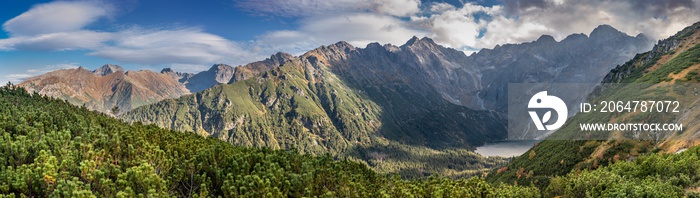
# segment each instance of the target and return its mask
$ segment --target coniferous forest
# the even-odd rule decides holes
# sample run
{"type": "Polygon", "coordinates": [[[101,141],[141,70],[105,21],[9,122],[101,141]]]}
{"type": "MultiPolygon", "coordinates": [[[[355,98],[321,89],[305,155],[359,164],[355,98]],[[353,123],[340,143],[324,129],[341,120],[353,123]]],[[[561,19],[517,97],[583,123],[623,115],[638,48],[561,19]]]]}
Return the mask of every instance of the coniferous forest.
{"type": "MultiPolygon", "coordinates": [[[[697,189],[700,182],[700,147],[696,147],[679,154],[651,154],[629,162],[621,161],[596,170],[574,171],[566,175],[552,178],[547,185],[490,183],[479,177],[452,179],[434,176],[421,179],[405,180],[396,175],[378,174],[364,164],[345,159],[335,159],[328,155],[320,156],[302,155],[293,150],[239,147],[213,138],[207,138],[194,134],[161,129],[154,125],[128,124],[101,113],[91,111],[84,107],[76,107],[64,101],[29,93],[24,89],[9,84],[0,89],[0,193],[4,197],[313,197],[529,197],[552,196],[575,197],[698,197],[697,189]]],[[[531,177],[529,173],[517,172],[517,178],[531,177]]]]}
{"type": "Polygon", "coordinates": [[[240,147],[212,138],[205,138],[195,134],[165,130],[152,125],[133,124],[129,125],[104,114],[73,106],[67,102],[29,93],[22,88],[10,85],[0,88],[0,171],[0,194],[5,197],[310,197],[314,196],[325,197],[481,197],[538,197],[540,191],[533,187],[523,187],[508,185],[492,185],[479,178],[462,179],[458,180],[436,177],[430,177],[425,179],[403,180],[396,176],[378,174],[363,164],[344,159],[334,159],[328,155],[320,156],[301,155],[293,150],[277,150],[240,147]]]}

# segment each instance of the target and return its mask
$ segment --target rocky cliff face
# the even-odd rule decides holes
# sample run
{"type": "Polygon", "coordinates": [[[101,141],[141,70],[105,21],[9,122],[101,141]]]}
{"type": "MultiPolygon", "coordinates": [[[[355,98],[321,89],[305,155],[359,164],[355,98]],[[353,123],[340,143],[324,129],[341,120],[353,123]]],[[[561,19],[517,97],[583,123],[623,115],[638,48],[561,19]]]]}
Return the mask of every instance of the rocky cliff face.
{"type": "MultiPolygon", "coordinates": [[[[373,43],[356,51],[363,57],[357,57],[350,60],[344,59],[344,55],[337,55],[335,64],[362,68],[365,72],[380,71],[391,75],[382,76],[390,79],[401,78],[415,86],[429,85],[443,98],[453,103],[469,107],[473,109],[492,110],[505,113],[507,109],[507,83],[599,83],[609,70],[631,58],[637,53],[651,48],[651,41],[641,35],[631,37],[604,24],[591,32],[590,37],[583,34],[574,34],[558,42],[550,36],[545,35],[535,41],[521,44],[509,44],[490,49],[486,49],[469,56],[459,51],[438,45],[429,38],[413,38],[401,46],[383,45],[373,43]]],[[[594,87],[582,87],[581,93],[589,93],[594,87]]],[[[353,77],[367,79],[376,78],[359,74],[353,77]]],[[[342,52],[335,48],[328,51],[342,52]]]]}
{"type": "Polygon", "coordinates": [[[186,82],[193,76],[196,74],[192,73],[187,73],[175,71],[170,68],[163,68],[160,73],[168,75],[175,79],[179,82],[184,84],[186,82]]]}
{"type": "MultiPolygon", "coordinates": [[[[468,57],[451,49],[447,49],[434,44],[431,40],[426,38],[420,39],[415,38],[393,51],[387,49],[383,52],[397,54],[405,63],[400,65],[409,68],[414,68],[417,73],[410,77],[421,79],[430,84],[446,99],[454,103],[464,105],[474,109],[485,109],[505,112],[507,105],[507,83],[599,83],[609,70],[631,58],[637,53],[647,50],[651,47],[651,42],[643,36],[631,37],[606,25],[597,28],[592,32],[590,38],[582,34],[571,35],[561,41],[557,42],[550,36],[543,36],[534,42],[519,44],[509,44],[490,49],[485,49],[468,57]]],[[[587,87],[580,93],[589,93],[593,87],[587,87]]]]}
{"type": "Polygon", "coordinates": [[[115,106],[119,107],[121,113],[125,112],[139,106],[153,103],[168,98],[178,97],[190,93],[187,89],[169,75],[156,73],[151,71],[130,71],[126,72],[120,67],[116,65],[106,65],[94,71],[89,71],[83,68],[58,70],[35,77],[30,78],[18,85],[32,92],[37,92],[40,94],[67,100],[76,105],[85,105],[87,108],[104,112],[108,112],[115,106]]]}
{"type": "MultiPolygon", "coordinates": [[[[235,67],[223,64],[214,64],[209,70],[194,74],[190,74],[188,75],[175,73],[174,77],[178,78],[180,82],[184,84],[192,93],[199,92],[218,84],[226,84],[247,79],[259,74],[270,70],[292,60],[293,56],[286,53],[280,52],[267,59],[247,64],[242,66],[235,67]]],[[[166,71],[166,73],[174,73],[171,71],[166,71]]]]}
{"type": "Polygon", "coordinates": [[[103,76],[118,72],[125,72],[125,71],[121,66],[117,65],[109,64],[105,64],[105,65],[97,69],[92,71],[92,73],[99,76],[103,76]]]}
{"type": "Polygon", "coordinates": [[[264,60],[255,62],[242,66],[236,67],[235,70],[234,75],[228,83],[233,83],[233,82],[245,80],[255,76],[263,72],[265,72],[274,68],[282,65],[287,62],[292,60],[294,57],[287,53],[279,52],[264,60]]]}
{"type": "Polygon", "coordinates": [[[187,88],[191,92],[198,92],[211,87],[215,85],[229,82],[233,76],[234,72],[234,68],[231,66],[223,64],[214,64],[209,70],[205,71],[192,75],[186,79],[181,78],[182,82],[187,88]]]}

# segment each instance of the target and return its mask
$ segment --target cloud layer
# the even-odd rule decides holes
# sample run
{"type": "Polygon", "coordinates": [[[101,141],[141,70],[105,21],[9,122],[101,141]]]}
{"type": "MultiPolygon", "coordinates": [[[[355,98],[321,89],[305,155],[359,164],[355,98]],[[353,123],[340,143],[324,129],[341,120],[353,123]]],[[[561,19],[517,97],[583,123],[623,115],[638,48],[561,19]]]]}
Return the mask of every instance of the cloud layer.
{"type": "Polygon", "coordinates": [[[111,40],[113,44],[109,45],[103,46],[88,54],[96,56],[129,63],[137,63],[150,65],[165,64],[197,64],[227,61],[239,61],[251,55],[240,47],[234,42],[213,34],[206,33],[199,29],[195,28],[164,30],[144,30],[140,28],[132,28],[120,32],[114,33],[111,40]]]}
{"type": "Polygon", "coordinates": [[[46,4],[40,4],[33,7],[28,11],[21,14],[9,20],[3,24],[3,30],[13,35],[30,35],[47,34],[59,32],[65,32],[76,31],[97,20],[108,15],[108,13],[112,10],[111,6],[94,2],[64,2],[60,1],[46,4]]]}
{"type": "Polygon", "coordinates": [[[3,30],[11,34],[10,38],[0,39],[0,50],[8,51],[13,50],[44,51],[89,50],[89,55],[105,58],[122,62],[148,65],[163,64],[208,64],[218,62],[235,63],[239,64],[256,60],[261,57],[252,55],[240,47],[238,43],[213,34],[207,33],[198,28],[147,29],[136,26],[110,32],[91,30],[86,27],[99,20],[110,17],[109,13],[113,10],[112,5],[93,1],[57,1],[37,5],[18,16],[9,20],[3,24],[3,30]]]}
{"type": "MultiPolygon", "coordinates": [[[[344,40],[360,48],[371,42],[389,43],[400,45],[413,36],[429,36],[439,44],[469,52],[502,44],[533,41],[543,34],[553,35],[557,40],[574,33],[588,33],[600,24],[608,24],[631,35],[642,33],[654,39],[662,39],[695,22],[700,20],[699,0],[627,0],[623,1],[603,0],[580,1],[566,0],[509,0],[500,5],[484,6],[469,2],[457,5],[437,2],[423,3],[418,0],[339,0],[335,1],[315,0],[238,0],[235,7],[263,17],[282,17],[299,25],[294,28],[262,32],[253,41],[233,41],[195,27],[163,28],[141,27],[137,24],[117,30],[103,31],[92,29],[90,25],[103,20],[116,20],[114,5],[98,1],[59,1],[37,5],[25,12],[5,22],[1,28],[11,36],[0,40],[0,50],[55,51],[86,50],[88,55],[129,63],[140,64],[145,66],[166,64],[186,68],[207,69],[200,66],[214,63],[243,64],[261,59],[279,51],[299,54],[316,47],[344,40]]],[[[12,76],[17,79],[24,76],[12,76]]]]}
{"type": "MultiPolygon", "coordinates": [[[[29,69],[23,72],[24,73],[13,74],[9,74],[2,76],[5,80],[2,82],[6,82],[8,81],[17,84],[31,77],[38,75],[56,70],[63,69],[68,69],[77,68],[79,67],[77,63],[66,63],[62,64],[59,64],[49,65],[39,68],[33,69],[29,69]]],[[[0,86],[4,86],[5,84],[4,83],[0,86]]]]}
{"type": "Polygon", "coordinates": [[[406,0],[387,0],[375,2],[360,1],[356,4],[342,1],[331,4],[326,1],[316,0],[283,1],[279,0],[259,1],[245,0],[238,3],[239,7],[252,11],[257,14],[284,17],[301,17],[299,28],[269,32],[261,36],[257,43],[268,45],[285,43],[279,46],[293,51],[330,43],[341,39],[361,47],[370,42],[390,43],[399,44],[414,35],[431,37],[439,44],[467,51],[493,47],[500,44],[526,42],[535,40],[543,34],[552,35],[558,40],[575,33],[589,33],[600,24],[608,24],[631,35],[642,33],[654,39],[661,39],[669,36],[700,19],[699,0],[677,0],[659,1],[649,0],[639,1],[635,0],[617,1],[608,0],[594,1],[550,0],[510,0],[501,5],[483,6],[470,2],[456,6],[445,3],[432,3],[422,4],[418,1],[406,0]]]}
{"type": "Polygon", "coordinates": [[[421,3],[417,0],[336,0],[332,1],[312,0],[241,0],[236,2],[236,6],[255,15],[287,17],[315,17],[333,15],[341,12],[369,12],[386,15],[401,17],[409,16],[420,12],[419,7],[421,3]]]}

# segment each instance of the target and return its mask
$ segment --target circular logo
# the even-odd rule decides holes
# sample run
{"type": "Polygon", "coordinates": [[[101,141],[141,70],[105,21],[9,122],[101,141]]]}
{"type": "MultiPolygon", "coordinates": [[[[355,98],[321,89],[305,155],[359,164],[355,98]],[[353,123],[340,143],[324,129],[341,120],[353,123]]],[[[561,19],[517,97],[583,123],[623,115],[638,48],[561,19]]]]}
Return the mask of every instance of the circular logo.
{"type": "Polygon", "coordinates": [[[567,118],[568,114],[568,110],[566,104],[559,98],[555,96],[547,95],[547,91],[542,91],[535,94],[530,100],[528,104],[529,113],[538,130],[555,130],[561,127],[565,122],[567,118]],[[551,124],[547,124],[552,117],[552,110],[556,112],[557,118],[555,122],[551,124]],[[537,114],[536,109],[542,109],[547,110],[541,117],[537,114]]]}

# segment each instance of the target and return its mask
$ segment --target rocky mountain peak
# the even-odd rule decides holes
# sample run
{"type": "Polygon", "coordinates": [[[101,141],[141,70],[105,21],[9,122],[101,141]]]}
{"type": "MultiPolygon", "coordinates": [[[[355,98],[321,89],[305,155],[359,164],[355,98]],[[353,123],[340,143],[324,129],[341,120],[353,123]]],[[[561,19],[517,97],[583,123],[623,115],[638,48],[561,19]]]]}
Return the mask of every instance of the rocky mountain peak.
{"type": "Polygon", "coordinates": [[[190,73],[180,72],[176,71],[171,68],[165,68],[160,71],[161,74],[165,74],[170,76],[172,77],[179,82],[183,84],[187,84],[187,82],[189,79],[190,78],[196,74],[190,73]]]}
{"type": "Polygon", "coordinates": [[[400,47],[411,46],[417,46],[421,45],[428,46],[435,46],[437,45],[431,38],[425,37],[419,39],[418,37],[414,36],[403,45],[400,47]]]}
{"type": "Polygon", "coordinates": [[[230,68],[231,68],[233,67],[228,65],[221,63],[217,64],[214,64],[210,70],[224,70],[230,68]]]}
{"type": "Polygon", "coordinates": [[[289,60],[293,59],[293,56],[290,54],[283,52],[278,52],[270,57],[269,59],[277,63],[281,64],[289,60]]]}
{"type": "MultiPolygon", "coordinates": [[[[316,60],[312,62],[318,61],[323,62],[327,62],[325,63],[346,59],[351,52],[358,49],[345,41],[341,41],[334,44],[327,46],[322,46],[313,50],[307,52],[299,58],[306,59],[313,57],[310,59],[316,60]]],[[[311,63],[314,64],[316,63],[311,63]]]]}
{"type": "Polygon", "coordinates": [[[168,74],[175,73],[175,71],[170,68],[164,68],[159,72],[162,74],[168,74]]]}
{"type": "Polygon", "coordinates": [[[234,72],[234,68],[231,66],[221,63],[220,64],[216,64],[211,67],[209,71],[210,72],[214,74],[216,82],[221,83],[228,83],[233,76],[234,72]]]}
{"type": "Polygon", "coordinates": [[[572,34],[568,36],[564,39],[563,38],[562,42],[579,41],[583,41],[588,39],[588,36],[584,34],[580,33],[581,34],[572,34]]]}
{"type": "Polygon", "coordinates": [[[606,39],[615,38],[623,36],[627,36],[626,34],[616,29],[609,25],[600,25],[594,29],[590,34],[590,38],[598,40],[599,39],[606,39]]]}
{"type": "Polygon", "coordinates": [[[350,49],[354,49],[355,47],[351,45],[351,44],[344,41],[340,41],[332,45],[328,46],[329,47],[333,47],[341,49],[345,49],[349,48],[350,49]]]}
{"type": "Polygon", "coordinates": [[[101,67],[91,72],[94,74],[99,76],[103,76],[108,75],[112,73],[121,72],[125,72],[125,71],[121,66],[117,65],[110,64],[106,64],[101,67]]]}
{"type": "Polygon", "coordinates": [[[539,37],[536,41],[536,42],[541,43],[552,43],[557,41],[551,36],[549,35],[543,35],[539,37]]]}
{"type": "Polygon", "coordinates": [[[370,43],[364,48],[368,49],[375,48],[379,48],[383,49],[384,47],[380,44],[377,42],[374,42],[370,43]]]}
{"type": "Polygon", "coordinates": [[[420,40],[417,36],[413,36],[412,38],[407,41],[404,45],[404,46],[408,46],[412,45],[420,40]]]}

